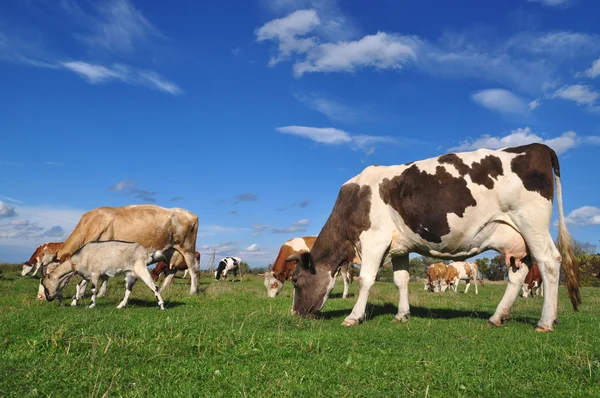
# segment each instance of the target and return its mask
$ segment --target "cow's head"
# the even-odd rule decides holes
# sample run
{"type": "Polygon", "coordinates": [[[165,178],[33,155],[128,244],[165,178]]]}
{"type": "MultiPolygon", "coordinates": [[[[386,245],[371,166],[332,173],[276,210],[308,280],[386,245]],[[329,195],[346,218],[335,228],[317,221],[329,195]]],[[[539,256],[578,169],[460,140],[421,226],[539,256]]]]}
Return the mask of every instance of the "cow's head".
{"type": "Polygon", "coordinates": [[[70,259],[62,263],[52,263],[47,266],[41,267],[42,273],[41,283],[43,287],[47,301],[52,301],[57,297],[62,304],[62,291],[70,281],[74,274],[70,259]]]}
{"type": "Polygon", "coordinates": [[[289,256],[285,261],[298,261],[292,276],[292,282],[294,286],[294,293],[292,309],[292,314],[308,317],[313,316],[322,309],[335,283],[335,278],[340,269],[339,265],[333,273],[325,267],[315,267],[313,258],[311,252],[305,252],[289,256]]]}
{"type": "Polygon", "coordinates": [[[227,272],[226,271],[226,265],[224,261],[221,261],[217,269],[214,273],[215,280],[219,280],[221,276],[227,277],[226,276],[227,272]]]}
{"type": "Polygon", "coordinates": [[[277,296],[281,291],[283,287],[283,282],[277,279],[272,271],[269,271],[264,274],[264,284],[267,290],[269,297],[273,298],[277,296]]]}
{"type": "Polygon", "coordinates": [[[32,265],[27,261],[23,263],[22,268],[23,268],[21,274],[23,276],[25,276],[31,272],[34,268],[34,266],[32,265]]]}

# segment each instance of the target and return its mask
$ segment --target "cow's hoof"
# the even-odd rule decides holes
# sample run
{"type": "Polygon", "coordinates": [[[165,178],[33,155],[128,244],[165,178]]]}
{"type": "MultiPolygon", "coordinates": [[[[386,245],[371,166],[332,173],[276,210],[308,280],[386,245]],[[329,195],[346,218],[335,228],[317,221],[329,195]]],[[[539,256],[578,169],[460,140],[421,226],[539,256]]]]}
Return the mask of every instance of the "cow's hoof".
{"type": "Polygon", "coordinates": [[[76,301],[72,301],[70,305],[74,307],[75,306],[77,306],[77,302],[76,301]]]}
{"type": "Polygon", "coordinates": [[[343,321],[342,326],[346,326],[348,327],[357,325],[359,322],[359,321],[355,319],[351,319],[347,318],[343,321]]]}
{"type": "Polygon", "coordinates": [[[553,327],[549,326],[537,326],[535,330],[537,332],[552,332],[554,331],[553,327]]]}
{"type": "Polygon", "coordinates": [[[405,323],[409,321],[410,315],[411,314],[405,314],[401,316],[396,315],[393,319],[392,322],[398,322],[405,323]]]}
{"type": "Polygon", "coordinates": [[[89,309],[95,308],[95,304],[92,304],[87,307],[89,309]]]}
{"type": "Polygon", "coordinates": [[[504,326],[500,323],[498,324],[490,320],[487,323],[487,327],[490,328],[495,328],[504,326]]]}

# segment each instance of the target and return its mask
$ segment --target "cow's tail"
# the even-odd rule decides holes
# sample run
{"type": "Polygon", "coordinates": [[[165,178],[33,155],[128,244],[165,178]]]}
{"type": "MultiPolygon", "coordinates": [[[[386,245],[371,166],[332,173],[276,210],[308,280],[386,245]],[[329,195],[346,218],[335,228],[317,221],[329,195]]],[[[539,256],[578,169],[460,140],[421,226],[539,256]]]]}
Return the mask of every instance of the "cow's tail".
{"type": "Polygon", "coordinates": [[[566,284],[568,292],[574,311],[578,311],[578,305],[582,303],[579,288],[579,265],[573,250],[571,237],[567,229],[564,215],[563,206],[562,189],[560,175],[560,170],[558,158],[554,150],[549,149],[556,182],[556,190],[558,213],[558,226],[559,230],[558,237],[558,249],[562,258],[562,265],[566,274],[566,284]]]}

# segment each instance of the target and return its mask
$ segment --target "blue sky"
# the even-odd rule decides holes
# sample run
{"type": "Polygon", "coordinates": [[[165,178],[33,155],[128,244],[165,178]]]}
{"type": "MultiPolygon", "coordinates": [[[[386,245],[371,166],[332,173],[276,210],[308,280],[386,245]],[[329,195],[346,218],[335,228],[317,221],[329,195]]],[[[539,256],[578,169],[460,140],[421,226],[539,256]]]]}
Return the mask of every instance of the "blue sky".
{"type": "Polygon", "coordinates": [[[600,4],[592,0],[465,0],[446,2],[435,0],[381,0],[377,2],[317,0],[274,0],[203,2],[186,0],[176,2],[128,0],[18,0],[4,3],[0,11],[0,128],[3,151],[0,160],[0,261],[24,261],[41,242],[65,240],[83,212],[98,207],[145,203],[187,208],[200,217],[198,244],[204,269],[214,248],[219,256],[238,255],[255,267],[273,262],[280,244],[295,236],[317,235],[330,212],[341,185],[370,164],[398,164],[455,151],[545,142],[560,154],[565,205],[570,231],[576,239],[596,244],[600,238],[600,29],[597,22],[600,4]]]}

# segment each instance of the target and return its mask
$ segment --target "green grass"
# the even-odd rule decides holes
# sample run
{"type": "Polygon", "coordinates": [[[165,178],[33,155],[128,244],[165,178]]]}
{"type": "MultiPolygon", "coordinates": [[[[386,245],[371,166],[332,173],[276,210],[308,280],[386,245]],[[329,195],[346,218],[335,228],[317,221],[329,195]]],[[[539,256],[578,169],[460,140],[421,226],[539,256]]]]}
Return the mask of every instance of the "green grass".
{"type": "MultiPolygon", "coordinates": [[[[98,299],[97,309],[87,309],[88,296],[76,308],[36,300],[37,279],[19,277],[15,270],[5,270],[0,281],[0,396],[31,397],[171,396],[250,397],[268,396],[383,397],[395,396],[466,397],[551,397],[600,396],[600,291],[592,288],[582,289],[583,304],[579,313],[572,312],[564,287],[560,287],[559,320],[555,333],[536,333],[533,328],[541,313],[542,299],[517,299],[511,318],[503,328],[486,328],[486,322],[503,294],[504,284],[487,284],[478,294],[426,293],[421,283],[410,284],[411,320],[406,324],[391,322],[397,308],[397,291],[392,283],[377,283],[372,291],[367,310],[370,317],[365,323],[353,328],[341,327],[341,322],[350,312],[356,298],[341,299],[341,279],[323,310],[324,319],[308,320],[291,316],[292,285],[287,282],[281,296],[269,300],[260,277],[247,276],[243,282],[217,282],[204,275],[200,282],[200,293],[190,298],[186,281],[179,279],[165,292],[166,311],[160,311],[151,292],[140,282],[134,287],[129,306],[121,311],[115,308],[123,295],[122,277],[110,279],[108,297],[98,299]]],[[[66,297],[72,297],[75,280],[66,289],[66,297]]],[[[355,282],[349,291],[355,296],[358,287],[355,282]]]]}

